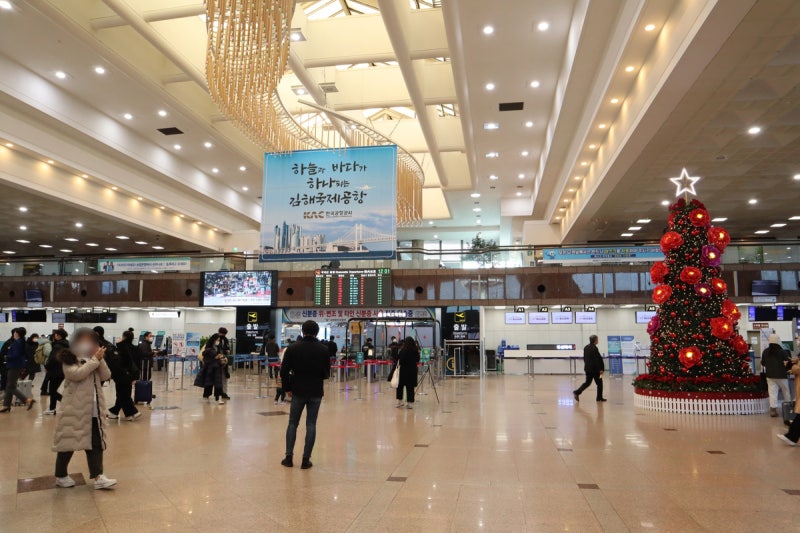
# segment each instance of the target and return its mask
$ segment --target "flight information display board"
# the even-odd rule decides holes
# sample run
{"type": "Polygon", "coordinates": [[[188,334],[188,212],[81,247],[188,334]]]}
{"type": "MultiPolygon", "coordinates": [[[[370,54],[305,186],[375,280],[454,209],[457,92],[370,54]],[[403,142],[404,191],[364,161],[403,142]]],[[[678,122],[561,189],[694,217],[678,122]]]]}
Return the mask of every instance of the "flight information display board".
{"type": "Polygon", "coordinates": [[[391,279],[391,269],[383,268],[376,269],[323,269],[315,271],[314,301],[316,306],[327,307],[376,307],[392,305],[391,292],[392,288],[391,279]]]}

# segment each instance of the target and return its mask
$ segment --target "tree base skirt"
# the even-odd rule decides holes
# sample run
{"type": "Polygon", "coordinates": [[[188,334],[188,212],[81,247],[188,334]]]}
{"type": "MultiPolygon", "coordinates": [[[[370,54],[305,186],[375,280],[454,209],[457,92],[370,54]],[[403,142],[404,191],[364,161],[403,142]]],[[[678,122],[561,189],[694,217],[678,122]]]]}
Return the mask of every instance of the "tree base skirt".
{"type": "Polygon", "coordinates": [[[740,392],[719,392],[715,393],[703,392],[678,392],[642,389],[636,388],[634,396],[634,407],[661,412],[689,414],[718,415],[745,415],[766,413],[769,407],[769,402],[766,393],[758,392],[754,393],[740,392]]]}

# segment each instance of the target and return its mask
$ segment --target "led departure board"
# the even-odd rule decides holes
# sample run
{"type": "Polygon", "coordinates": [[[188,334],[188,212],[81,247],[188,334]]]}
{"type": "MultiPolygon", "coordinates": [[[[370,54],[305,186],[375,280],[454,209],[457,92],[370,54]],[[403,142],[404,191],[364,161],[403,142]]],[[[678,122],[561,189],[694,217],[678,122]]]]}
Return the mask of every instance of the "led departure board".
{"type": "Polygon", "coordinates": [[[375,307],[392,305],[391,292],[392,288],[391,279],[391,269],[380,268],[376,269],[323,269],[315,271],[314,301],[316,306],[327,307],[375,307]]]}

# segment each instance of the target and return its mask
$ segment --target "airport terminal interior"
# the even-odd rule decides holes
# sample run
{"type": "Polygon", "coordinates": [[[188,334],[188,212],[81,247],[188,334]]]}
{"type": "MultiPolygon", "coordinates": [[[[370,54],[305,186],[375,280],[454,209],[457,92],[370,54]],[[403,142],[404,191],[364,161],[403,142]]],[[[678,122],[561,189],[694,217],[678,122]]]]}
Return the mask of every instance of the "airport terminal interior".
{"type": "Polygon", "coordinates": [[[797,531],[800,527],[800,404],[800,208],[800,2],[785,0],[0,0],[0,457],[0,531],[585,532],[797,531]],[[293,456],[286,447],[294,423],[298,432],[293,456]],[[300,450],[316,435],[310,458],[300,450]]]}

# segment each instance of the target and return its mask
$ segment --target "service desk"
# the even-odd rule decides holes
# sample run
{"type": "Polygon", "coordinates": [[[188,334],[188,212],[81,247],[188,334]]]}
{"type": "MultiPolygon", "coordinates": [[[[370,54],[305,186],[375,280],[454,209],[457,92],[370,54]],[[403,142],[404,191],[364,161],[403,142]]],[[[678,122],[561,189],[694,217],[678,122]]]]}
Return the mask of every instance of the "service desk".
{"type": "Polygon", "coordinates": [[[528,374],[564,374],[573,375],[583,372],[583,349],[577,350],[506,350],[504,354],[504,373],[509,374],[523,375],[528,374]]]}

